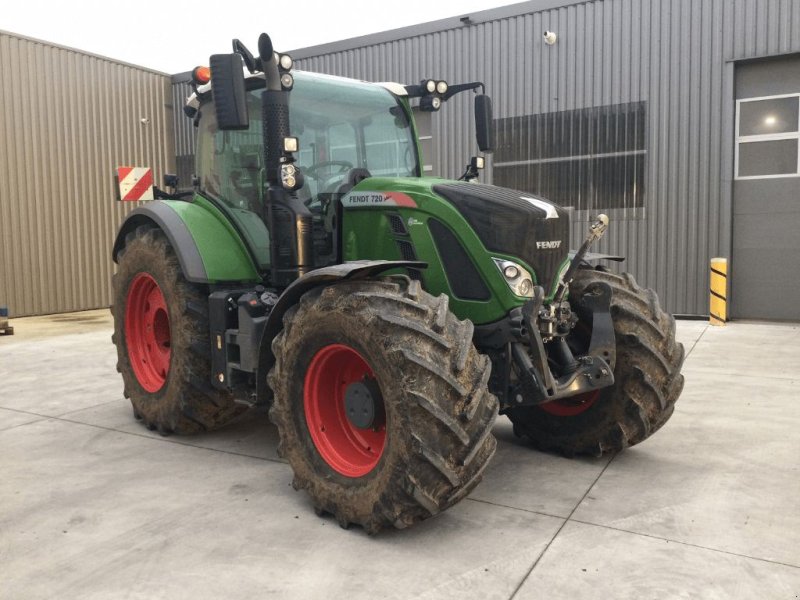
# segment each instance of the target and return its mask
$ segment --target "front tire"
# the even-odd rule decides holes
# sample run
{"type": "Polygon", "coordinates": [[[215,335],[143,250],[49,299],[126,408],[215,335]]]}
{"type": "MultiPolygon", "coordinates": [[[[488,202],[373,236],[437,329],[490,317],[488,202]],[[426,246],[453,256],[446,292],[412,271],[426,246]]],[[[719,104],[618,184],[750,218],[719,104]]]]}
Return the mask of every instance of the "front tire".
{"type": "Polygon", "coordinates": [[[135,417],[149,428],[165,435],[170,433],[187,434],[215,429],[225,424],[247,408],[234,401],[232,395],[212,388],[209,382],[211,375],[207,295],[202,288],[185,280],[177,256],[162,231],[150,226],[143,225],[127,235],[124,248],[118,253],[118,269],[113,278],[114,303],[112,307],[114,330],[112,340],[117,346],[118,360],[117,369],[123,377],[125,397],[131,400],[135,417]]]}
{"type": "Polygon", "coordinates": [[[399,279],[344,282],[307,292],[284,318],[284,329],[273,341],[275,364],[268,378],[275,395],[270,415],[280,434],[279,454],[287,458],[294,471],[293,487],[308,491],[318,513],[332,513],[343,527],[358,523],[372,534],[385,527],[403,528],[440,512],[462,499],[478,484],[497,444],[490,431],[497,413],[497,400],[486,389],[491,363],[472,347],[472,324],[449,313],[447,296],[433,297],[422,290],[417,282],[399,279]],[[346,398],[353,389],[370,397],[368,425],[357,426],[357,416],[347,415],[346,398]]]}
{"type": "Polygon", "coordinates": [[[684,379],[680,372],[684,357],[683,345],[675,341],[675,319],[662,310],[655,292],[640,288],[631,274],[618,275],[597,269],[581,269],[570,286],[570,297],[578,299],[597,282],[606,282],[612,289],[611,307],[616,343],[615,383],[610,387],[585,394],[536,406],[515,408],[507,413],[518,436],[526,438],[537,448],[570,456],[581,454],[598,456],[640,443],[661,428],[673,413],[675,403],[682,390],[684,379]]]}

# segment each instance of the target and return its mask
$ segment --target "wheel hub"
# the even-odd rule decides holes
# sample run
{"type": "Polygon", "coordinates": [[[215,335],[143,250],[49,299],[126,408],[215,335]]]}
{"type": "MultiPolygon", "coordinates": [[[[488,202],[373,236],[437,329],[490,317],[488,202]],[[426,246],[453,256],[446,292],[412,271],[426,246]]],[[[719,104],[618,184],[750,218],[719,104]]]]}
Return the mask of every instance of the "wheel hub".
{"type": "Polygon", "coordinates": [[[346,416],[351,425],[359,429],[373,429],[376,423],[382,419],[383,402],[377,382],[373,379],[366,379],[352,383],[346,388],[344,400],[346,416]]]}

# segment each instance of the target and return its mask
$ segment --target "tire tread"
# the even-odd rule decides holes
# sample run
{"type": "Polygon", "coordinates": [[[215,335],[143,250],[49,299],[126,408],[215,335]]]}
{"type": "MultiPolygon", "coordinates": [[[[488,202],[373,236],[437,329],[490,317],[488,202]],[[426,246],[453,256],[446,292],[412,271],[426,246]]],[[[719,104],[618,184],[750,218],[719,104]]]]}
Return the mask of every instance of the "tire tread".
{"type": "Polygon", "coordinates": [[[298,479],[317,509],[335,515],[339,523],[358,524],[371,534],[388,527],[401,529],[441,512],[475,488],[497,445],[491,431],[497,412],[497,401],[487,390],[491,364],[472,347],[471,325],[458,320],[449,310],[446,296],[434,297],[426,293],[417,282],[401,277],[339,283],[307,292],[284,322],[284,329],[272,342],[276,361],[267,379],[276,397],[269,412],[271,420],[277,425],[282,448],[298,479]],[[393,401],[404,428],[392,438],[407,449],[397,451],[403,465],[369,494],[376,494],[360,508],[351,500],[353,491],[342,492],[316,460],[316,451],[304,431],[294,401],[290,401],[291,378],[303,377],[292,371],[291,357],[305,335],[314,335],[312,324],[345,314],[358,321],[358,330],[377,329],[388,364],[396,365],[398,393],[393,401]]]}
{"type": "Polygon", "coordinates": [[[607,283],[612,289],[611,311],[617,340],[617,349],[614,386],[598,400],[594,406],[577,417],[555,417],[536,407],[513,409],[508,413],[514,425],[515,433],[526,438],[537,448],[570,456],[578,454],[599,455],[618,451],[646,440],[670,418],[683,386],[683,376],[679,373],[685,356],[683,345],[675,341],[675,318],[662,310],[657,296],[653,290],[641,288],[632,275],[625,273],[621,275],[594,269],[583,269],[578,272],[570,288],[571,297],[578,298],[597,281],[607,283]]]}
{"type": "Polygon", "coordinates": [[[111,309],[114,320],[114,333],[112,339],[117,347],[118,369],[123,376],[125,396],[130,398],[135,411],[148,429],[156,430],[163,435],[175,434],[188,434],[215,429],[227,423],[247,408],[235,402],[231,394],[213,388],[210,383],[211,374],[207,298],[207,290],[202,286],[188,282],[184,277],[178,259],[165,234],[154,225],[141,225],[126,235],[125,245],[118,254],[119,268],[113,277],[114,301],[111,309]],[[125,310],[127,290],[126,285],[138,272],[156,272],[167,299],[168,306],[181,306],[180,310],[170,311],[170,324],[174,343],[180,335],[181,344],[172,343],[173,356],[167,381],[164,389],[152,394],[141,388],[131,367],[125,342],[125,310]]]}

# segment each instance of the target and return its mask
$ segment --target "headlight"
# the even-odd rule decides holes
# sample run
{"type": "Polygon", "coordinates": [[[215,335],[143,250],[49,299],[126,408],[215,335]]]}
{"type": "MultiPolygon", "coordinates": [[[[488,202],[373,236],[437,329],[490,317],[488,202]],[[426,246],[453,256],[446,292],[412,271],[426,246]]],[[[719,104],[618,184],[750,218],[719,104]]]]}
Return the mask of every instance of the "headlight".
{"type": "Polygon", "coordinates": [[[290,90],[293,86],[293,76],[289,73],[285,73],[281,76],[280,80],[282,87],[286,90],[290,90]]]}
{"type": "Polygon", "coordinates": [[[428,80],[425,85],[427,92],[432,93],[436,92],[436,82],[433,80],[428,80]]]}
{"type": "Polygon", "coordinates": [[[298,151],[299,146],[298,137],[284,137],[283,142],[284,152],[289,153],[293,153],[298,151]]]}
{"type": "Polygon", "coordinates": [[[443,95],[447,92],[448,86],[448,84],[444,81],[439,81],[436,85],[436,92],[439,94],[443,95]]]}
{"type": "Polygon", "coordinates": [[[287,54],[280,55],[279,62],[280,66],[283,70],[290,71],[293,65],[293,60],[291,56],[287,54]]]}
{"type": "Polygon", "coordinates": [[[441,98],[435,95],[427,95],[420,98],[419,110],[424,111],[430,112],[439,110],[441,106],[442,102],[441,98]]]}
{"type": "Polygon", "coordinates": [[[282,165],[280,169],[281,184],[286,189],[292,191],[297,189],[303,185],[303,177],[301,172],[291,163],[287,163],[282,165]]]}
{"type": "Polygon", "coordinates": [[[519,264],[503,259],[497,258],[493,258],[494,261],[512,292],[516,295],[524,297],[533,297],[533,284],[532,277],[528,271],[519,264]]]}

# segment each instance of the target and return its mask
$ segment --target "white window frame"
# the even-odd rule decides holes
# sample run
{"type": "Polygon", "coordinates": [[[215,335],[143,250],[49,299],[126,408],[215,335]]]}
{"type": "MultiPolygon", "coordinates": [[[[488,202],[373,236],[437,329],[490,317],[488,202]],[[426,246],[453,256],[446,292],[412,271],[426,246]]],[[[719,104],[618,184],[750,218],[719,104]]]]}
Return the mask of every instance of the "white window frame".
{"type": "Polygon", "coordinates": [[[740,99],[736,99],[735,136],[735,153],[734,180],[768,179],[800,177],[800,93],[791,93],[740,99]],[[772,134],[761,134],[740,136],[740,111],[742,103],[795,97],[798,102],[798,121],[796,131],[772,134]],[[795,173],[739,176],[739,154],[740,144],[754,142],[792,140],[796,140],[798,145],[798,159],[795,173]]]}

